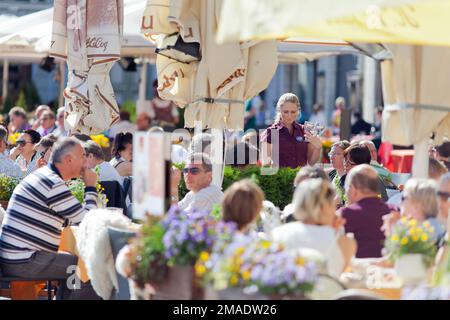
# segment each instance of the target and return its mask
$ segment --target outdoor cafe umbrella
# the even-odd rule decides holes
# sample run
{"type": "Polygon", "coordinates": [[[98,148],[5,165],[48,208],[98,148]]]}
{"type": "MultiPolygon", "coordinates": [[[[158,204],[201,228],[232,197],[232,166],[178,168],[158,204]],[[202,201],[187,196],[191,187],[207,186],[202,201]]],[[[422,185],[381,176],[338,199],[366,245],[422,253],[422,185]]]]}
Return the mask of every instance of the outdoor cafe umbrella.
{"type": "Polygon", "coordinates": [[[156,42],[160,54],[157,56],[158,92],[163,99],[171,100],[181,107],[185,107],[185,122],[187,127],[194,127],[222,129],[242,129],[244,124],[244,101],[254,96],[267,87],[276,69],[277,63],[277,50],[276,41],[252,41],[243,43],[236,41],[220,45],[215,42],[215,32],[217,28],[222,0],[208,1],[193,1],[169,0],[163,1],[149,0],[142,19],[142,31],[148,39],[156,42]]]}
{"type": "Polygon", "coordinates": [[[119,109],[115,100],[114,92],[109,77],[109,72],[115,61],[120,58],[120,53],[123,16],[123,0],[100,0],[96,1],[78,0],[55,0],[52,39],[50,54],[55,57],[66,59],[69,71],[68,85],[64,91],[65,103],[65,123],[71,132],[79,132],[85,134],[95,134],[109,129],[111,125],[119,121],[119,109]]]}
{"type": "Polygon", "coordinates": [[[428,168],[428,154],[426,147],[429,138],[434,134],[434,144],[439,143],[445,135],[450,137],[450,123],[448,117],[448,81],[446,77],[450,71],[448,50],[446,46],[450,46],[450,37],[447,31],[449,25],[450,0],[403,0],[319,1],[299,1],[291,2],[283,1],[273,2],[264,0],[256,2],[252,0],[243,2],[231,0],[224,0],[220,21],[228,21],[219,25],[218,36],[220,41],[281,38],[289,36],[312,36],[320,38],[339,37],[346,41],[356,41],[394,43],[402,45],[389,45],[392,60],[384,60],[382,70],[383,93],[386,108],[383,114],[383,138],[394,144],[415,146],[415,154],[413,168],[413,175],[419,177],[427,176],[428,168]],[[445,45],[441,47],[432,47],[426,45],[445,45]],[[425,45],[412,47],[406,44],[425,45]],[[435,79],[432,75],[436,73],[440,74],[435,79]]]}
{"type": "Polygon", "coordinates": [[[449,76],[450,68],[450,47],[392,45],[388,45],[388,49],[392,52],[393,58],[382,62],[382,80],[385,109],[383,113],[383,137],[397,145],[415,145],[415,155],[413,165],[413,171],[416,176],[426,177],[428,173],[428,144],[432,134],[434,134],[434,145],[442,142],[444,136],[450,136],[450,80],[449,76]]]}
{"type": "Polygon", "coordinates": [[[219,42],[228,41],[256,39],[282,39],[293,36],[329,38],[337,38],[352,42],[380,42],[428,45],[450,45],[450,20],[448,16],[450,9],[450,0],[444,0],[328,0],[298,0],[294,1],[286,0],[224,0],[218,34],[219,42]]]}

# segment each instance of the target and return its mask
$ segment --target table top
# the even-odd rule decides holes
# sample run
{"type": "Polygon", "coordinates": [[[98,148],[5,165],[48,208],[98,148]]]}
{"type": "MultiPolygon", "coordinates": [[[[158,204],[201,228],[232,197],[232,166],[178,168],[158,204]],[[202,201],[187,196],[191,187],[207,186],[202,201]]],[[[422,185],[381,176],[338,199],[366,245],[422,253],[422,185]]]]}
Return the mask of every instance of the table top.
{"type": "Polygon", "coordinates": [[[391,156],[414,156],[414,149],[407,149],[403,150],[392,150],[391,152],[391,156]]]}

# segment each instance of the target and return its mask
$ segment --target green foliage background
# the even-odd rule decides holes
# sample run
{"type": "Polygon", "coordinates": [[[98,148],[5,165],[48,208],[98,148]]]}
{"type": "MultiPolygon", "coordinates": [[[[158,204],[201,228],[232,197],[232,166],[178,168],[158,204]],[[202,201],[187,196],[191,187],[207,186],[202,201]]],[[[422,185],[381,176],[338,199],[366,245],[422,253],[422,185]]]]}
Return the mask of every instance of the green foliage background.
{"type": "MultiPolygon", "coordinates": [[[[244,169],[235,168],[230,166],[226,166],[225,169],[223,183],[223,192],[233,183],[236,181],[248,178],[254,180],[261,188],[264,191],[266,199],[272,202],[276,206],[282,209],[291,202],[293,193],[293,182],[297,173],[300,168],[295,169],[287,168],[280,168],[276,174],[272,175],[261,175],[261,167],[255,166],[250,166],[244,169]]],[[[179,187],[179,199],[182,199],[188,191],[182,178],[179,187]]]]}

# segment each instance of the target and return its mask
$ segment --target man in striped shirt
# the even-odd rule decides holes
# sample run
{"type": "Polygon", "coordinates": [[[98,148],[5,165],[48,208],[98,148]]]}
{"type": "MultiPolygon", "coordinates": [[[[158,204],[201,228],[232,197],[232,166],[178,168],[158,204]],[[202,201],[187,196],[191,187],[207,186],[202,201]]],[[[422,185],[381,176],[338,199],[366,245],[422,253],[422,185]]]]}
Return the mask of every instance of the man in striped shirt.
{"type": "MultiPolygon", "coordinates": [[[[74,138],[62,138],[54,147],[52,159],[50,164],[35,171],[22,180],[13,192],[0,232],[0,269],[5,276],[18,277],[43,277],[65,279],[71,276],[77,263],[77,257],[72,255],[57,253],[60,242],[62,226],[66,220],[71,224],[79,224],[89,210],[96,207],[96,189],[97,177],[95,173],[85,168],[85,156],[84,149],[78,140],[74,138]],[[85,204],[80,204],[76,198],[70,192],[65,182],[81,176],[85,183],[85,204]]],[[[71,292],[67,290],[66,283],[62,283],[58,298],[69,298],[71,292]]]]}

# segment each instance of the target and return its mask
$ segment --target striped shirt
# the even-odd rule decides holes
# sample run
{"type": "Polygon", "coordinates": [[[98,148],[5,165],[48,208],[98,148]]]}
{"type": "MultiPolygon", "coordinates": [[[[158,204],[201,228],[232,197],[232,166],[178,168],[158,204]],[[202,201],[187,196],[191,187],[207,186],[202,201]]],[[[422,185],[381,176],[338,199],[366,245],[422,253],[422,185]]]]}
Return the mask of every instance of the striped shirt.
{"type": "Polygon", "coordinates": [[[96,189],[92,187],[85,187],[85,204],[80,204],[70,191],[54,165],[50,164],[35,171],[26,177],[15,189],[9,203],[0,231],[0,262],[9,263],[23,263],[28,261],[36,251],[57,252],[60,244],[61,230],[66,218],[70,224],[79,224],[89,209],[96,208],[96,189]]]}

